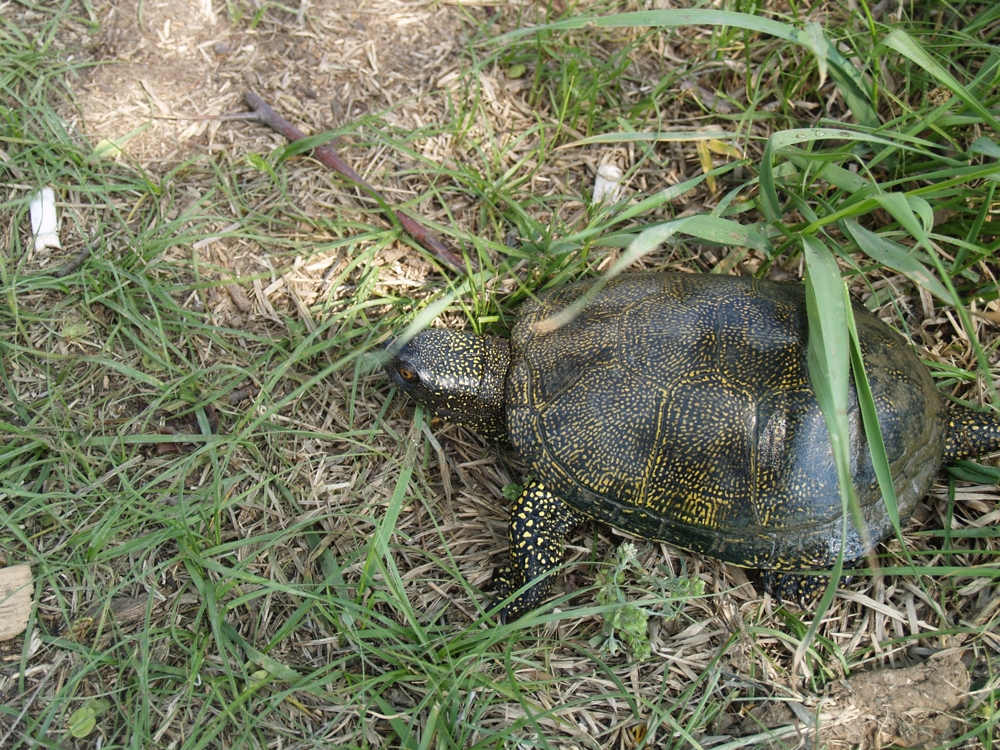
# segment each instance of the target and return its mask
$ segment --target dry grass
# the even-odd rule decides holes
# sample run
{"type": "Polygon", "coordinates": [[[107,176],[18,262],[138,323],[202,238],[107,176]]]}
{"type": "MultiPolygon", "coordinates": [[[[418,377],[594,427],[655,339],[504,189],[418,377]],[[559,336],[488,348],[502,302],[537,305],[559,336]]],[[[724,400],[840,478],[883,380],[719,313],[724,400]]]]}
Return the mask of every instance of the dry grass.
{"type": "MultiPolygon", "coordinates": [[[[921,672],[932,696],[959,695],[928,741],[990,747],[998,706],[997,487],[942,480],[880,562],[923,571],[861,579],[834,600],[801,664],[794,657],[811,619],[759,595],[751,573],[659,545],[638,543],[645,571],[700,578],[707,595],[686,602],[677,618],[650,621],[651,660],[641,663],[597,651],[603,619],[591,585],[623,538],[610,528],[584,526],[571,538],[553,609],[504,627],[484,616],[482,590],[506,555],[505,487],[522,479],[516,458],[459,429],[425,421],[388,384],[369,353],[425,310],[442,310],[441,325],[503,330],[523,297],[546,283],[607,269],[624,247],[596,240],[635,225],[719,209],[743,223],[759,220],[751,182],[770,132],[848,117],[848,106],[829,77],[821,89],[813,55],[803,47],[731,30],[651,31],[633,27],[544,34],[524,44],[490,42],[500,32],[556,16],[544,6],[317,2],[298,15],[281,5],[122,2],[51,9],[1,2],[10,60],[1,89],[12,114],[0,124],[2,173],[0,393],[0,566],[29,563],[36,574],[36,611],[26,636],[0,645],[0,737],[11,747],[571,747],[806,746],[805,720],[820,715],[830,746],[879,746],[931,721],[890,705],[902,729],[870,702],[836,692],[849,673],[960,660],[972,683],[956,686],[955,670],[921,672]],[[458,277],[398,235],[369,201],[259,124],[217,117],[239,111],[248,85],[309,133],[324,134],[359,173],[481,265],[483,273],[458,277]],[[620,225],[587,201],[598,165],[615,162],[626,171],[627,195],[645,197],[737,160],[739,165],[620,225]],[[63,249],[33,250],[28,231],[27,196],[44,183],[58,189],[63,249]],[[609,145],[578,143],[581,138],[617,131],[673,133],[694,128],[736,134],[732,141],[614,139],[609,145]],[[50,274],[89,246],[92,256],[64,279],[50,274]],[[80,710],[96,720],[92,732],[79,736],[80,710]]],[[[857,255],[851,289],[920,344],[951,396],[989,404],[989,385],[960,319],[905,278],[857,255]]],[[[969,258],[955,277],[980,312],[997,313],[995,237],[973,225],[997,216],[989,179],[936,193],[936,239],[946,259],[969,258]]],[[[689,238],[655,249],[635,266],[800,277],[802,260],[791,246],[774,256],[689,238]]],[[[895,58],[881,71],[878,115],[916,137],[932,86],[895,58]]],[[[967,84],[985,57],[942,6],[927,16],[927,38],[967,84]]],[[[807,180],[781,226],[800,231],[837,191],[807,180]]],[[[868,27],[838,3],[807,12],[863,51],[868,27]]],[[[991,130],[981,122],[938,122],[957,154],[991,130]]],[[[975,335],[994,364],[997,326],[975,317],[975,335]]],[[[861,172],[890,183],[895,167],[863,160],[861,172]]],[[[892,217],[880,209],[864,216],[871,229],[892,228],[892,217]]],[[[968,34],[996,40],[996,20],[968,34]]],[[[995,88],[983,86],[976,95],[995,107],[995,88]]],[[[591,3],[594,13],[637,9],[591,3]]],[[[654,610],[665,602],[633,589],[654,610]]]]}

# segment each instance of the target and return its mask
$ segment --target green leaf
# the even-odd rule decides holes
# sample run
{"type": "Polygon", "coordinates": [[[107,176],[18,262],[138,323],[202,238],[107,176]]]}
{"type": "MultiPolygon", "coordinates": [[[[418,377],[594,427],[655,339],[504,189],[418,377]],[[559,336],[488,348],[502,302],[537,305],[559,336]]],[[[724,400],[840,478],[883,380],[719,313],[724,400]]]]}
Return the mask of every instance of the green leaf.
{"type": "MultiPolygon", "coordinates": [[[[810,155],[802,151],[801,146],[815,141],[833,139],[870,144],[875,143],[892,148],[920,152],[918,148],[900,143],[895,140],[874,135],[870,133],[835,127],[831,128],[813,128],[793,129],[775,132],[767,139],[761,161],[759,178],[761,199],[760,208],[769,222],[777,221],[783,212],[777,193],[774,160],[779,155],[788,157],[801,167],[803,160],[810,155]]],[[[862,189],[871,188],[871,183],[832,164],[822,165],[821,173],[828,181],[852,193],[862,189]]],[[[846,152],[841,155],[844,160],[851,157],[846,152]]],[[[930,147],[934,144],[923,142],[930,147]]]]}
{"type": "MultiPolygon", "coordinates": [[[[849,330],[851,365],[864,430],[873,466],[887,511],[897,535],[901,533],[897,501],[892,477],[876,407],[865,368],[858,334],[853,314],[846,315],[849,330]]],[[[862,535],[866,548],[872,542],[867,536],[867,525],[858,506],[854,504],[851,508],[855,526],[862,535]]]]}
{"type": "Polygon", "coordinates": [[[819,80],[816,85],[817,89],[821,89],[826,80],[828,67],[827,49],[830,45],[822,26],[816,21],[806,22],[801,39],[802,44],[811,50],[816,58],[819,75],[819,80]]]}
{"type": "MultiPolygon", "coordinates": [[[[850,445],[847,415],[849,387],[849,345],[847,317],[850,311],[849,298],[834,256],[826,246],[815,237],[807,236],[802,238],[805,261],[806,300],[809,329],[807,358],[810,380],[828,429],[839,482],[842,505],[841,539],[847,539],[849,510],[857,505],[850,466],[850,445]]],[[[841,545],[832,571],[831,582],[817,606],[816,616],[796,650],[795,661],[801,660],[816,634],[824,613],[832,602],[843,566],[843,545],[841,545]]]]}
{"type": "Polygon", "coordinates": [[[959,460],[955,464],[945,467],[950,474],[963,481],[974,482],[980,484],[995,484],[1000,483],[1000,468],[984,466],[972,461],[964,460],[959,460]]]}
{"type": "Polygon", "coordinates": [[[775,251],[768,237],[756,227],[752,225],[743,225],[729,220],[707,215],[699,215],[675,220],[652,226],[637,234],[623,254],[608,273],[606,278],[612,278],[640,258],[651,252],[676,234],[681,233],[720,243],[724,245],[751,247],[769,255],[775,251]]]}
{"type": "Polygon", "coordinates": [[[84,321],[75,321],[64,324],[60,332],[61,339],[72,340],[83,338],[91,333],[91,328],[88,322],[84,321]]]}
{"type": "Polygon", "coordinates": [[[952,295],[926,267],[910,254],[908,248],[885,238],[865,228],[852,219],[846,219],[843,224],[846,230],[861,250],[874,260],[904,275],[915,284],[926,289],[937,298],[946,303],[955,304],[952,295]]]}
{"type": "Polygon", "coordinates": [[[598,134],[567,143],[559,149],[597,144],[644,143],[679,142],[691,142],[721,140],[734,140],[746,138],[745,133],[706,129],[704,130],[686,130],[670,132],[651,132],[619,131],[598,134]]]}
{"type": "Polygon", "coordinates": [[[969,145],[969,152],[973,154],[978,154],[988,156],[994,159],[1000,159],[1000,145],[985,136],[981,136],[969,145]]]}
{"type": "Polygon", "coordinates": [[[849,194],[854,194],[862,190],[873,192],[875,188],[874,184],[864,177],[828,161],[816,169],[816,162],[818,154],[791,146],[785,146],[781,152],[799,171],[806,170],[815,173],[815,177],[822,177],[825,181],[849,194]]]}
{"type": "MultiPolygon", "coordinates": [[[[514,483],[505,485],[502,489],[502,493],[505,499],[510,503],[516,501],[523,491],[524,488],[522,484],[514,483]]],[[[525,482],[529,481],[526,477],[525,482]]]]}
{"type": "Polygon", "coordinates": [[[781,205],[777,195],[774,164],[774,154],[775,148],[772,134],[766,142],[762,156],[759,177],[760,198],[759,202],[760,208],[766,220],[770,223],[776,222],[781,214],[781,205]]]}
{"type": "Polygon", "coordinates": [[[769,238],[753,225],[742,224],[729,220],[707,215],[697,215],[689,218],[684,224],[681,230],[685,234],[729,246],[740,246],[753,248],[769,256],[773,254],[774,248],[769,238]]]}
{"type": "Polygon", "coordinates": [[[249,165],[259,171],[267,173],[274,178],[274,173],[266,161],[259,155],[252,152],[248,152],[245,157],[249,165]]]}
{"type": "Polygon", "coordinates": [[[83,707],[78,709],[70,716],[68,729],[71,735],[78,739],[82,739],[91,733],[96,727],[96,713],[91,707],[83,707]]]}
{"type": "MultiPolygon", "coordinates": [[[[919,149],[902,143],[896,140],[842,127],[826,128],[801,128],[778,131],[772,134],[769,138],[776,153],[781,153],[783,149],[794,146],[798,146],[813,141],[831,139],[880,144],[896,149],[902,149],[919,153],[919,149]]],[[[928,146],[934,146],[930,142],[921,141],[928,146]]],[[[850,154],[844,153],[843,158],[848,158],[850,154]]]]}
{"type": "Polygon", "coordinates": [[[810,380],[830,432],[832,447],[837,466],[842,495],[849,497],[853,490],[850,468],[850,447],[847,417],[849,385],[849,349],[848,316],[849,306],[846,300],[846,291],[834,256],[821,241],[813,237],[803,237],[803,244],[806,263],[806,296],[809,331],[807,354],[810,380]]]}
{"type": "Polygon", "coordinates": [[[67,729],[72,736],[78,739],[86,737],[96,728],[97,718],[109,708],[109,703],[102,699],[89,699],[69,717],[67,729]]]}

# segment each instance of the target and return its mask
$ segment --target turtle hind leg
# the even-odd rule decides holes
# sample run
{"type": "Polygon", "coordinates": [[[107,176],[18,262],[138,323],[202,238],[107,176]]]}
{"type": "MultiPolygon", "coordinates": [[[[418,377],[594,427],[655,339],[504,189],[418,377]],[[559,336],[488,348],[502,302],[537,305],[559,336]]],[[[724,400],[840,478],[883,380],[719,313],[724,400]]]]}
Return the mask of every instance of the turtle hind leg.
{"type": "Polygon", "coordinates": [[[493,575],[494,604],[499,604],[519,591],[521,592],[505,604],[499,615],[501,622],[513,621],[537,606],[551,587],[550,573],[562,561],[565,535],[585,517],[553,494],[539,481],[531,481],[512,506],[508,529],[511,564],[497,569],[493,575]]]}
{"type": "MultiPolygon", "coordinates": [[[[791,571],[769,570],[762,570],[761,575],[761,582],[764,590],[772,596],[780,604],[795,604],[804,610],[813,609],[830,584],[831,575],[825,574],[804,574],[791,571]]],[[[837,585],[842,586],[848,582],[852,576],[845,572],[837,585]]]]}

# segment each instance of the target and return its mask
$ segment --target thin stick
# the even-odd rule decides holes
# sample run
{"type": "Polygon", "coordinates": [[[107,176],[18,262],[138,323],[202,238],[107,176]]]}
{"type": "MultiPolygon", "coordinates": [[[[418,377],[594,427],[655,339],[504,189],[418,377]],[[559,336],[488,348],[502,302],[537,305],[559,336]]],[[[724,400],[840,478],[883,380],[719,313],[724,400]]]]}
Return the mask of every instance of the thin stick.
{"type": "Polygon", "coordinates": [[[74,272],[85,262],[92,252],[92,248],[88,245],[66,264],[60,268],[52,272],[51,276],[55,278],[62,278],[74,272]]]}
{"type": "MultiPolygon", "coordinates": [[[[313,148],[313,155],[326,166],[353,182],[377,202],[392,222],[397,223],[417,242],[453,269],[462,272],[466,270],[466,263],[452,250],[445,245],[440,239],[411,217],[394,211],[382,195],[372,187],[340,157],[332,147],[324,145],[313,148]]],[[[277,131],[293,142],[305,138],[304,134],[270,107],[262,98],[252,91],[248,90],[245,95],[246,102],[256,113],[259,121],[277,131]]]]}

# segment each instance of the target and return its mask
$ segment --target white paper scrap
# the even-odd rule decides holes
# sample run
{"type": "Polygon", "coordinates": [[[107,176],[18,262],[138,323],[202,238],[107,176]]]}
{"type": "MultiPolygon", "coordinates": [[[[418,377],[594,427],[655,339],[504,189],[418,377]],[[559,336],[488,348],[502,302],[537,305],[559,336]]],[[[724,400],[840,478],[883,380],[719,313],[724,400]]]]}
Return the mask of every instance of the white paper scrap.
{"type": "Polygon", "coordinates": [[[623,174],[622,170],[614,164],[603,164],[598,169],[594,186],[592,204],[615,203],[620,197],[623,174]]]}
{"type": "Polygon", "coordinates": [[[61,249],[61,243],[58,234],[58,224],[56,211],[54,191],[51,187],[45,187],[33,196],[29,207],[35,251],[40,251],[46,248],[56,248],[61,249]]]}

